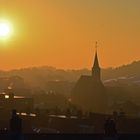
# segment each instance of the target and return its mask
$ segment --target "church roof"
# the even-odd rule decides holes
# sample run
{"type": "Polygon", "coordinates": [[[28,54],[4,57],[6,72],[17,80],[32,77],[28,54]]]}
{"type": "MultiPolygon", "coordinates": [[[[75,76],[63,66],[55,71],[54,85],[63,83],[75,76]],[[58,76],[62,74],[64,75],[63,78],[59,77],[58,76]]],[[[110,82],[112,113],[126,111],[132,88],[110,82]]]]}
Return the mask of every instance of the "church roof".
{"type": "Polygon", "coordinates": [[[80,79],[78,80],[81,81],[85,81],[89,82],[90,81],[91,83],[92,77],[89,75],[81,75],[80,79]]]}
{"type": "Polygon", "coordinates": [[[92,88],[92,92],[94,88],[95,89],[97,90],[100,86],[100,88],[104,87],[102,83],[103,82],[99,83],[98,82],[94,80],[92,76],[84,75],[82,75],[77,82],[74,89],[81,90],[82,88],[82,91],[88,91],[86,90],[91,91],[92,88]]]}

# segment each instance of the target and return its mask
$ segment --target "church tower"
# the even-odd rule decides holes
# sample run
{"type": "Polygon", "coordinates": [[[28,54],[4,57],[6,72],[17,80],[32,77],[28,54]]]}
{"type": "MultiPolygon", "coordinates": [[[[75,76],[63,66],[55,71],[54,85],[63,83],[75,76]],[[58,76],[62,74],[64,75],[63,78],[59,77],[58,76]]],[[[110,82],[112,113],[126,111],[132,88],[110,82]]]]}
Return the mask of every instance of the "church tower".
{"type": "Polygon", "coordinates": [[[106,91],[106,89],[104,85],[101,80],[101,69],[99,65],[98,55],[97,46],[97,41],[96,44],[96,49],[94,61],[92,69],[92,74],[90,75],[81,75],[81,76],[72,90],[72,94],[71,98],[73,103],[79,106],[84,110],[90,110],[94,112],[103,113],[105,113],[108,107],[108,101],[106,91]]]}
{"type": "Polygon", "coordinates": [[[100,82],[101,82],[101,70],[99,65],[98,56],[97,49],[98,45],[97,47],[97,41],[96,44],[96,49],[94,63],[92,69],[92,77],[95,81],[100,82]]]}

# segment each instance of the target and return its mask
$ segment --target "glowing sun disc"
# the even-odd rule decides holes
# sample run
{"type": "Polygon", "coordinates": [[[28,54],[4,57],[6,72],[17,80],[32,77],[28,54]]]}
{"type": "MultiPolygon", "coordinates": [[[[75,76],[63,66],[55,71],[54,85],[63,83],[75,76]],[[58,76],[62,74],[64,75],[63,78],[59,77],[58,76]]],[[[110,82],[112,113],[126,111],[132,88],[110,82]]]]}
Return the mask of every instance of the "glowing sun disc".
{"type": "Polygon", "coordinates": [[[10,32],[10,27],[7,23],[1,22],[0,23],[0,37],[5,37],[9,36],[10,32]]]}

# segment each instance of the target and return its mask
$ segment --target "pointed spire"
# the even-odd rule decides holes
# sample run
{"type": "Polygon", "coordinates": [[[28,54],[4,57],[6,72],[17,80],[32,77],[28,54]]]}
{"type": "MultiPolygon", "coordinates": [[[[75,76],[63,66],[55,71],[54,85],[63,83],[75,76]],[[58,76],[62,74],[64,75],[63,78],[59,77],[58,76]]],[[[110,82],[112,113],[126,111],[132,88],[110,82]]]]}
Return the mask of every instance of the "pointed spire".
{"type": "Polygon", "coordinates": [[[97,41],[95,44],[96,53],[95,51],[95,56],[94,63],[93,67],[100,68],[99,66],[98,55],[97,51],[98,47],[97,41]]]}
{"type": "Polygon", "coordinates": [[[98,80],[96,81],[100,81],[101,80],[100,75],[101,75],[100,72],[100,68],[98,58],[97,48],[98,48],[97,42],[96,41],[95,47],[96,49],[94,63],[92,69],[92,75],[93,79],[98,80]]]}

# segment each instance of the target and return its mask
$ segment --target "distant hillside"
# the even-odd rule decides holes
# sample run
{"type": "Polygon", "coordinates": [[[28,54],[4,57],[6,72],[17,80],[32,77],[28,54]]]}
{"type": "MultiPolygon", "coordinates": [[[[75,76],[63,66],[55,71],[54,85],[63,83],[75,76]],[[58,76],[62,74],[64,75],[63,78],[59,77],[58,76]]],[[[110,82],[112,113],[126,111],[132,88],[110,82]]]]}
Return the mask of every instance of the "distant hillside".
{"type": "Polygon", "coordinates": [[[111,84],[111,83],[113,84],[114,83],[128,85],[132,84],[139,85],[140,85],[140,61],[136,61],[132,63],[127,65],[124,65],[120,67],[113,69],[107,69],[103,70],[103,79],[105,83],[111,84]]]}
{"type": "MultiPolygon", "coordinates": [[[[40,87],[45,86],[45,84],[49,81],[65,81],[74,82],[83,74],[90,75],[91,73],[91,71],[87,69],[75,70],[67,70],[57,69],[53,67],[43,66],[45,67],[35,67],[22,69],[7,71],[0,71],[0,77],[7,77],[14,76],[18,76],[22,77],[25,81],[27,83],[31,86],[36,86],[40,87]]],[[[130,64],[121,66],[122,67],[115,68],[103,69],[102,72],[102,78],[106,85],[107,84],[125,83],[130,84],[140,84],[140,61],[138,61],[130,64]]]]}
{"type": "Polygon", "coordinates": [[[113,68],[103,70],[103,79],[108,79],[120,77],[139,77],[140,75],[140,61],[134,61],[133,63],[126,65],[121,66],[117,68],[111,69],[113,68]]]}

